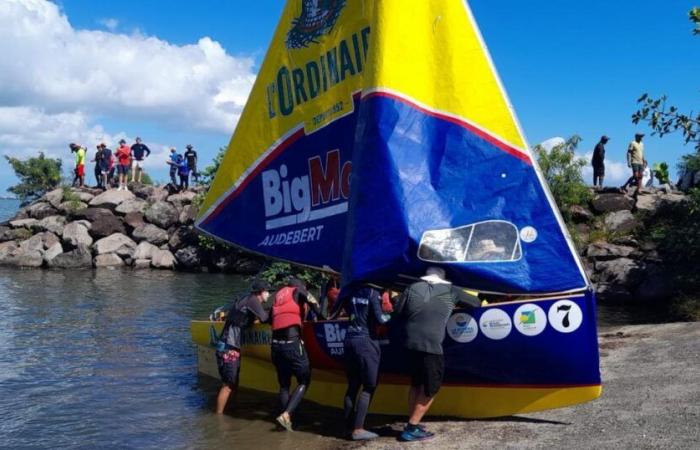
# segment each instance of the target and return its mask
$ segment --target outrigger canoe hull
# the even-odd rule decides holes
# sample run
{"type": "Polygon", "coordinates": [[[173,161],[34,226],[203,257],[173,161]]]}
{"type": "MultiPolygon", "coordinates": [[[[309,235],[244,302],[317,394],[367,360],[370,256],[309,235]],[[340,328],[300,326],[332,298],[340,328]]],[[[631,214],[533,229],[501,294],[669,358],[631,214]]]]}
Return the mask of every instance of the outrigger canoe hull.
{"type": "MultiPolygon", "coordinates": [[[[497,417],[563,407],[594,400],[602,394],[600,377],[595,322],[595,303],[592,293],[583,295],[497,304],[471,311],[455,311],[448,322],[444,344],[445,360],[445,382],[430,411],[431,415],[471,418],[497,417]]],[[[343,335],[348,322],[340,321],[305,323],[304,338],[313,368],[312,382],[305,398],[327,406],[342,407],[346,384],[343,368],[343,335]]],[[[401,337],[398,329],[386,328],[382,342],[382,365],[379,385],[370,412],[384,414],[407,414],[408,378],[403,375],[401,337]]],[[[270,330],[268,325],[257,325],[245,333],[240,383],[242,387],[273,393],[278,391],[275,369],[270,360],[270,330]]],[[[220,332],[222,322],[193,321],[191,325],[193,340],[197,344],[199,372],[218,378],[214,349],[210,344],[211,327],[220,332]]]]}

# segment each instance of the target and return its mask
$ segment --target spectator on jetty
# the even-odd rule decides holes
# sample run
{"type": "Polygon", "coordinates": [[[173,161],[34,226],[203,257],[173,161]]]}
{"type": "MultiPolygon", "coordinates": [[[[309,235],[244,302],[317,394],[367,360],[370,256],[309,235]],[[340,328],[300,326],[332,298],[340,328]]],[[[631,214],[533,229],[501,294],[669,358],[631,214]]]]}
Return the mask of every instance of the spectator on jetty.
{"type": "Polygon", "coordinates": [[[193,148],[191,144],[186,145],[186,152],[184,153],[184,157],[186,160],[193,177],[195,183],[199,181],[199,175],[197,169],[197,152],[193,148]]]}
{"type": "Polygon", "coordinates": [[[605,174],[605,167],[604,163],[605,157],[605,146],[610,139],[604,135],[596,146],[593,153],[592,161],[591,161],[593,168],[593,188],[597,187],[602,188],[605,174]]]}
{"type": "Polygon", "coordinates": [[[186,159],[182,156],[178,155],[177,165],[179,180],[180,178],[179,189],[180,191],[184,191],[188,189],[189,185],[189,181],[190,167],[186,159]]]}
{"type": "Polygon", "coordinates": [[[129,191],[127,186],[129,170],[131,165],[131,149],[127,144],[126,146],[126,141],[122,139],[119,143],[120,147],[117,149],[116,156],[118,164],[117,165],[117,171],[119,179],[119,185],[118,190],[129,191]]]}
{"type": "Polygon", "coordinates": [[[69,146],[72,153],[75,153],[75,158],[74,178],[71,186],[76,186],[83,187],[84,184],[85,170],[86,150],[80,145],[72,142],[69,146]]]}
{"type": "Polygon", "coordinates": [[[94,169],[94,173],[96,180],[96,189],[102,189],[103,187],[102,166],[102,162],[104,155],[102,144],[99,144],[96,146],[96,150],[94,158],[91,162],[95,162],[94,169]]]}
{"type": "Polygon", "coordinates": [[[267,322],[270,314],[261,306],[269,298],[271,286],[265,280],[254,281],[249,295],[234,302],[228,310],[223,330],[218,342],[216,356],[218,370],[223,384],[217,396],[216,413],[222,414],[231,394],[238,386],[241,358],[241,338],[243,330],[252,326],[256,320],[267,322]]]}
{"type": "MultiPolygon", "coordinates": [[[[630,142],[627,153],[627,164],[632,170],[632,178],[635,181],[637,188],[634,195],[640,194],[642,190],[642,181],[645,161],[644,156],[644,145],[642,142],[644,135],[643,133],[636,133],[634,141],[630,142]]],[[[623,186],[623,191],[628,186],[629,181],[623,186]]]]}
{"type": "Polygon", "coordinates": [[[420,281],[409,286],[398,299],[395,309],[395,316],[403,321],[405,331],[406,367],[410,369],[411,384],[409,395],[409,419],[399,439],[405,441],[417,441],[431,438],[435,435],[419,425],[423,417],[428,411],[441,386],[444,372],[444,364],[442,344],[444,339],[447,322],[455,306],[460,305],[475,307],[481,306],[478,298],[467,294],[462,290],[455,287],[446,279],[444,270],[437,267],[430,267],[420,281]]]}
{"type": "Polygon", "coordinates": [[[146,157],[150,156],[151,150],[144,144],[143,144],[140,137],[136,137],[135,142],[131,147],[133,159],[131,170],[131,179],[132,183],[136,181],[141,184],[143,169],[143,162],[146,157]]]}
{"type": "Polygon", "coordinates": [[[178,173],[178,159],[179,155],[178,155],[175,147],[171,147],[170,150],[169,161],[168,159],[167,163],[170,167],[169,173],[171,181],[173,188],[177,188],[178,184],[176,177],[178,173]]]}
{"type": "Polygon", "coordinates": [[[103,152],[103,157],[102,174],[104,178],[104,186],[105,190],[113,186],[115,167],[115,157],[111,149],[107,148],[105,144],[102,142],[103,152]]]}

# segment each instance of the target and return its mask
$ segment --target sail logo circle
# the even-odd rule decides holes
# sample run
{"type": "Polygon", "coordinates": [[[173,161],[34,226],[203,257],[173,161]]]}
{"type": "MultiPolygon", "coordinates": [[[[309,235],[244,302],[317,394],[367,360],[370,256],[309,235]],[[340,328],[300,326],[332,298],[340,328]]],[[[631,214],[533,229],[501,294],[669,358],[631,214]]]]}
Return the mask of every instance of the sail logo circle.
{"type": "Polygon", "coordinates": [[[561,300],[554,303],[550,308],[548,314],[548,320],[551,326],[556,330],[563,333],[571,333],[579,328],[583,320],[583,315],[580,307],[574,302],[570,300],[561,300]]]}
{"type": "Polygon", "coordinates": [[[513,321],[516,329],[522,334],[526,336],[537,336],[546,328],[547,322],[547,316],[544,310],[540,307],[531,303],[522,305],[516,310],[513,317],[513,321]]]}
{"type": "Polygon", "coordinates": [[[478,325],[475,319],[471,315],[464,313],[456,313],[450,317],[446,326],[447,334],[455,341],[459,343],[467,343],[472,341],[478,336],[478,325]]]}
{"type": "Polygon", "coordinates": [[[530,243],[534,242],[537,238],[538,237],[538,233],[536,229],[534,227],[530,226],[525,226],[527,227],[523,227],[520,231],[520,237],[522,241],[526,243],[530,243]]]}
{"type": "Polygon", "coordinates": [[[287,35],[286,46],[289,49],[297,49],[307,47],[313,43],[318,43],[320,38],[331,31],[335,24],[342,10],[345,6],[346,0],[302,0],[302,10],[300,16],[295,18],[292,22],[292,27],[287,35]]]}
{"type": "Polygon", "coordinates": [[[504,311],[500,309],[490,309],[483,313],[479,320],[479,325],[481,332],[489,338],[495,340],[500,340],[506,338],[510,333],[512,329],[512,323],[508,314],[504,311]]]}

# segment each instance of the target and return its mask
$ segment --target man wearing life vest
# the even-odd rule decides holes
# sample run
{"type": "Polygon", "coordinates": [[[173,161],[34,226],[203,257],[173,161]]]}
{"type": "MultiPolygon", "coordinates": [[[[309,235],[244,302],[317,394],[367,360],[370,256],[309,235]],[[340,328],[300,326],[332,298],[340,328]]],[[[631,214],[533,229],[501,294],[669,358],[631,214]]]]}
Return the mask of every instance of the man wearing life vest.
{"type": "Polygon", "coordinates": [[[222,386],[217,397],[216,414],[222,414],[230,396],[237,386],[239,378],[241,358],[241,341],[242,331],[252,325],[256,319],[263,323],[268,320],[269,314],[261,305],[269,298],[270,284],[263,280],[257,280],[252,284],[250,295],[236,301],[229,308],[222,333],[217,344],[216,360],[222,382],[222,386]]]}
{"type": "Polygon", "coordinates": [[[317,301],[306,289],[303,283],[295,278],[290,278],[286,286],[277,291],[272,308],[272,332],[271,353],[272,361],[276,368],[278,381],[280,388],[279,396],[282,412],[276,419],[278,423],[288,431],[292,431],[291,416],[303,397],[305,392],[309,385],[311,372],[308,356],[302,340],[302,321],[307,303],[319,317],[323,317],[317,301]],[[297,385],[294,391],[290,394],[292,375],[297,379],[297,385]]]}

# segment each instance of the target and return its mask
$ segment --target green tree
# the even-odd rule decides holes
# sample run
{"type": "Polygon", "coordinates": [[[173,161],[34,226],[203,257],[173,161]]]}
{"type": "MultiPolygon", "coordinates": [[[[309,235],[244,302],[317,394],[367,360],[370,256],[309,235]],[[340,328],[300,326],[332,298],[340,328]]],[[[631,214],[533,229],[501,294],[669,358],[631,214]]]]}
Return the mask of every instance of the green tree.
{"type": "Polygon", "coordinates": [[[200,184],[207,186],[207,190],[210,187],[219,168],[224,157],[227,147],[220,147],[218,152],[211,164],[204,168],[200,173],[200,184]]]}
{"type": "Polygon", "coordinates": [[[565,142],[548,151],[539,145],[534,148],[540,167],[558,206],[568,223],[570,216],[570,206],[585,204],[591,199],[591,192],[584,182],[581,171],[586,164],[586,159],[576,157],[575,151],[582,139],[578,136],[574,135],[565,142]]]}
{"type": "Polygon", "coordinates": [[[5,156],[6,159],[21,182],[7,189],[21,200],[22,204],[26,204],[42,196],[47,192],[56,188],[60,185],[61,179],[61,171],[62,163],[60,159],[56,159],[46,158],[43,153],[39,153],[39,157],[31,157],[26,160],[5,156]]]}

